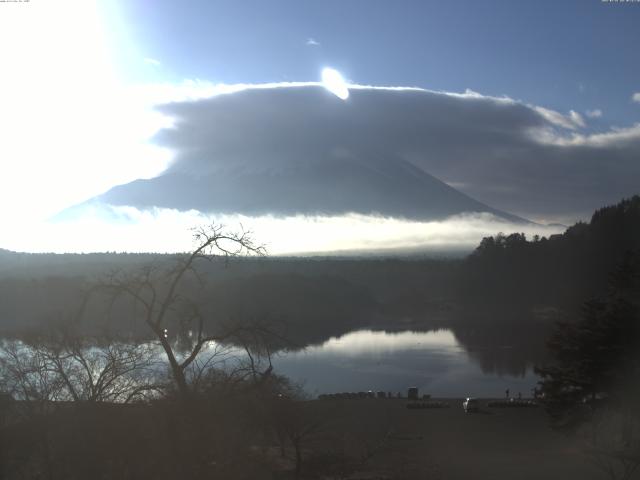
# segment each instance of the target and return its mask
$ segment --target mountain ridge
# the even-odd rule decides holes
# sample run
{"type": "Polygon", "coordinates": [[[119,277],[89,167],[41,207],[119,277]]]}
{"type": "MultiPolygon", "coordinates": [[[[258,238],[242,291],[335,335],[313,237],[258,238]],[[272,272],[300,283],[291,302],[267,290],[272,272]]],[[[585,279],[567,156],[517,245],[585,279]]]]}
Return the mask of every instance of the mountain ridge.
{"type": "Polygon", "coordinates": [[[325,158],[321,160],[294,163],[274,169],[221,168],[203,175],[191,172],[170,170],[152,179],[141,179],[118,186],[71,209],[86,205],[105,204],[113,206],[130,206],[143,209],[156,208],[172,208],[182,211],[197,210],[203,213],[258,215],[339,215],[351,213],[368,214],[422,221],[433,221],[464,213],[489,213],[514,223],[532,223],[527,220],[484,204],[457,190],[405,160],[360,162],[353,158],[325,158]]]}

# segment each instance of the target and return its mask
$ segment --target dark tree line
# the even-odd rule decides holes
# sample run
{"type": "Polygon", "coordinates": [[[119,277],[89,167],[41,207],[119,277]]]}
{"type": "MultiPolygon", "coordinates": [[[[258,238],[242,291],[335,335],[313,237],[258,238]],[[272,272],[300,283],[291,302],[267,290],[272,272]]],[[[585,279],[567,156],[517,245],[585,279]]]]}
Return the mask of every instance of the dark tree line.
{"type": "Polygon", "coordinates": [[[565,233],[545,238],[535,237],[529,240],[521,233],[484,238],[476,250],[465,260],[460,279],[460,299],[472,308],[495,304],[499,310],[510,310],[525,313],[537,307],[551,306],[567,310],[577,310],[585,298],[598,294],[607,288],[608,276],[624,258],[627,252],[640,248],[640,196],[634,196],[615,205],[596,210],[589,223],[578,223],[567,229],[565,233]]]}

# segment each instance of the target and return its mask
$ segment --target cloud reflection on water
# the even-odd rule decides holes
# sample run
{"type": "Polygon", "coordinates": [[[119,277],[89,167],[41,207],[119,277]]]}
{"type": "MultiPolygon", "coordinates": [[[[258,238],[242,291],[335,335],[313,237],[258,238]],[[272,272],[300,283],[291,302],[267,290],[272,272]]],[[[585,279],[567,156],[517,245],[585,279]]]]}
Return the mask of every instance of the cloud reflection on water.
{"type": "Polygon", "coordinates": [[[321,345],[309,347],[303,351],[290,353],[277,358],[274,363],[277,371],[303,383],[306,390],[311,394],[357,391],[377,390],[406,393],[408,386],[419,386],[420,392],[442,397],[460,397],[470,395],[486,397],[501,397],[506,389],[528,395],[538,381],[530,370],[522,377],[484,373],[477,363],[458,342],[450,329],[427,332],[388,332],[361,330],[328,340],[321,345]]]}

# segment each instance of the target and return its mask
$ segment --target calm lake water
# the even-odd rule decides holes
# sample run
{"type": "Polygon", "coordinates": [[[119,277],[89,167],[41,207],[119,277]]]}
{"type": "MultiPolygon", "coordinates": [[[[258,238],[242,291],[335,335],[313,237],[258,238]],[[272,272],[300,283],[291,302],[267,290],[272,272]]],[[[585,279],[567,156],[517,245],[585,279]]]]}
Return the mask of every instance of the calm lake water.
{"type": "Polygon", "coordinates": [[[419,387],[421,395],[425,393],[440,397],[462,397],[467,396],[490,397],[504,397],[507,387],[513,397],[519,392],[528,397],[537,380],[531,368],[527,369],[523,376],[504,375],[484,373],[478,364],[457,341],[455,336],[449,329],[427,332],[390,332],[364,330],[349,333],[338,338],[332,338],[318,346],[309,346],[305,350],[279,356],[273,360],[275,370],[302,384],[307,392],[314,396],[324,393],[372,391],[402,392],[404,396],[409,386],[419,387]]]}
{"type": "MultiPolygon", "coordinates": [[[[276,373],[285,375],[297,383],[301,384],[307,393],[313,397],[325,393],[369,391],[401,392],[405,396],[408,387],[418,387],[421,394],[430,394],[435,397],[461,397],[470,396],[503,398],[507,388],[515,398],[520,391],[524,397],[529,397],[538,380],[531,367],[524,367],[520,358],[519,368],[487,368],[486,359],[498,359],[508,365],[522,349],[499,340],[490,346],[479,342],[472,348],[463,346],[450,329],[426,332],[412,331],[392,332],[365,330],[354,331],[341,336],[331,338],[319,345],[311,345],[300,351],[277,354],[271,359],[276,373]],[[485,368],[480,367],[484,358],[485,368]],[[516,374],[504,372],[521,372],[516,374]]],[[[232,347],[222,347],[218,367],[237,368],[237,361],[245,358],[245,351],[232,347]]],[[[212,343],[202,351],[203,359],[218,352],[216,345],[212,343]]],[[[157,346],[158,366],[165,360],[164,353],[157,346]]]]}

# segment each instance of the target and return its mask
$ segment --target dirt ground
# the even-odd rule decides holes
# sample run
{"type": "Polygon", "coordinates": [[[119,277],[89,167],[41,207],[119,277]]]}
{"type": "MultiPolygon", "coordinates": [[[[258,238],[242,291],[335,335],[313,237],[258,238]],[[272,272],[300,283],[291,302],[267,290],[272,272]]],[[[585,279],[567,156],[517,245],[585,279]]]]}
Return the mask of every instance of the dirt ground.
{"type": "Polygon", "coordinates": [[[564,479],[602,479],[607,477],[597,469],[582,451],[577,441],[555,432],[549,427],[548,418],[542,408],[488,408],[486,400],[481,400],[481,412],[465,414],[462,408],[462,399],[439,399],[450,404],[450,408],[428,409],[406,409],[407,400],[352,399],[348,400],[323,400],[308,402],[323,411],[322,417],[330,418],[307,443],[315,452],[331,450],[337,456],[341,451],[353,458],[365,459],[355,471],[344,478],[392,478],[493,479],[564,479]]]}

